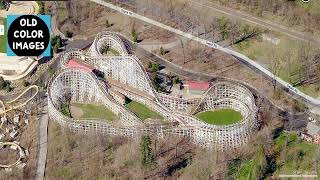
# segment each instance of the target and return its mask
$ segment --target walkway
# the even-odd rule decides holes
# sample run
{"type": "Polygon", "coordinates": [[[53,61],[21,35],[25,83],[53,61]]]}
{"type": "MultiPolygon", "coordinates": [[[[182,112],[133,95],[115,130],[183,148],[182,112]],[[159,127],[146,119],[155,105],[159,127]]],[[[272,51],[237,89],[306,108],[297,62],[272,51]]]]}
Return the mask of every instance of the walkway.
{"type": "MultiPolygon", "coordinates": [[[[159,51],[161,47],[165,50],[171,49],[181,44],[181,40],[177,38],[175,39],[174,40],[174,41],[167,43],[145,43],[143,42],[139,44],[142,47],[150,52],[155,51],[159,51]]],[[[184,39],[182,40],[183,42],[184,44],[184,39]]]]}
{"type": "Polygon", "coordinates": [[[43,108],[41,113],[39,129],[39,151],[37,165],[36,180],[42,180],[44,179],[44,175],[46,163],[47,152],[48,136],[48,131],[47,133],[48,127],[48,123],[47,104],[47,98],[41,100],[46,103],[43,108]]]}
{"type": "Polygon", "coordinates": [[[263,74],[276,81],[278,85],[280,85],[284,88],[288,89],[288,91],[296,97],[300,98],[306,102],[307,103],[312,104],[318,106],[320,105],[320,100],[309,96],[300,91],[291,85],[275,75],[256,62],[252,60],[246,56],[233,50],[232,49],[223,47],[216,43],[208,41],[204,39],[195,36],[189,33],[184,32],[180,30],[176,29],[164,24],[154,20],[138,14],[132,12],[122,8],[101,0],[90,0],[92,1],[112,9],[117,11],[125,15],[130,16],[143,21],[150,24],[154,25],[167,30],[174,33],[187,38],[193,40],[210,47],[221,51],[231,55],[244,64],[254,70],[260,71],[263,74]]]}

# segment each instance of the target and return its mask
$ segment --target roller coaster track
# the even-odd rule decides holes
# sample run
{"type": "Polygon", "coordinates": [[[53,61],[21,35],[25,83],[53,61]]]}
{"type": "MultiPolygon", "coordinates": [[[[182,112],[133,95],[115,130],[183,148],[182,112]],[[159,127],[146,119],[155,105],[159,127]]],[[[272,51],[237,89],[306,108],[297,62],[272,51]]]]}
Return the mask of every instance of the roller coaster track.
{"type": "MultiPolygon", "coordinates": [[[[190,99],[186,100],[181,98],[177,102],[177,97],[173,97],[169,95],[160,95],[155,90],[146,70],[137,57],[133,55],[123,54],[119,56],[101,56],[100,50],[102,46],[106,45],[100,42],[107,43],[108,47],[118,48],[125,47],[118,45],[123,43],[115,33],[105,32],[98,35],[91,47],[88,56],[83,51],[73,50],[66,52],[62,55],[60,61],[62,70],[49,85],[48,111],[50,119],[57,121],[60,125],[67,127],[73,131],[87,133],[91,131],[98,133],[113,135],[122,135],[135,138],[144,133],[150,133],[161,137],[167,135],[190,136],[198,144],[208,147],[213,147],[232,148],[237,148],[247,142],[250,135],[257,127],[255,101],[252,94],[247,88],[236,83],[228,82],[219,82],[210,86],[201,99],[194,99],[194,104],[189,104],[190,99]],[[76,119],[65,116],[60,112],[59,108],[63,102],[63,97],[67,94],[72,94],[71,102],[100,103],[105,105],[120,117],[121,126],[113,125],[103,121],[88,119],[76,119]],[[145,124],[136,116],[123,106],[117,103],[109,92],[110,87],[119,93],[134,100],[144,104],[160,114],[169,122],[169,125],[155,124],[145,124]],[[206,110],[211,110],[218,108],[232,108],[240,112],[244,117],[242,121],[231,125],[211,125],[197,119],[193,114],[206,110]],[[106,83],[102,83],[92,72],[88,72],[80,68],[72,68],[67,66],[69,60],[77,59],[82,61],[98,70],[103,72],[106,79],[106,83]],[[172,104],[176,107],[185,106],[190,106],[191,112],[183,112],[178,109],[170,109],[172,104]],[[106,37],[107,34],[107,41],[101,39],[106,37]]],[[[121,49],[115,49],[119,52],[125,52],[121,49]]]]}
{"type": "Polygon", "coordinates": [[[17,144],[13,142],[0,142],[0,148],[3,148],[3,146],[9,146],[13,148],[15,148],[18,153],[17,153],[19,157],[15,162],[8,164],[0,164],[0,168],[10,168],[17,165],[21,163],[21,160],[25,157],[25,153],[23,149],[17,144]]]}
{"type": "Polygon", "coordinates": [[[320,100],[305,94],[299,90],[283,80],[256,62],[244,55],[229,48],[225,47],[213,42],[208,41],[208,40],[197,37],[191,34],[172,27],[142,15],[133,12],[105,1],[101,0],[90,0],[99,4],[119,12],[123,14],[143,21],[156,26],[162,28],[179,35],[198,42],[207,46],[221,51],[231,55],[244,64],[249,67],[259,71],[271,79],[275,81],[284,88],[288,89],[288,91],[293,97],[301,99],[305,102],[312,105],[316,106],[320,106],[320,100]]]}
{"type": "Polygon", "coordinates": [[[32,101],[34,97],[38,94],[39,90],[38,86],[34,85],[32,85],[26,89],[20,94],[15,98],[12,100],[8,101],[4,101],[0,100],[0,104],[1,104],[3,110],[0,112],[0,116],[1,115],[13,110],[18,109],[26,105],[31,101],[32,101]],[[33,95],[23,102],[17,105],[12,105],[17,101],[29,91],[32,91],[30,90],[35,90],[35,94],[34,92],[33,95]],[[6,108],[6,106],[9,106],[9,108],[6,108]]]}

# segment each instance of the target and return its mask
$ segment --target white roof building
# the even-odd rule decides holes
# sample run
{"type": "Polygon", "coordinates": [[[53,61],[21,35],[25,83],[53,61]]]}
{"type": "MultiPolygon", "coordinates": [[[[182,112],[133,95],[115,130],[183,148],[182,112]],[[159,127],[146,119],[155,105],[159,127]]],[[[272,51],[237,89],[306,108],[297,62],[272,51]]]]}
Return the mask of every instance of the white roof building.
{"type": "Polygon", "coordinates": [[[307,133],[313,136],[318,135],[320,135],[320,126],[316,125],[315,123],[309,122],[307,125],[306,130],[307,128],[307,133]]]}

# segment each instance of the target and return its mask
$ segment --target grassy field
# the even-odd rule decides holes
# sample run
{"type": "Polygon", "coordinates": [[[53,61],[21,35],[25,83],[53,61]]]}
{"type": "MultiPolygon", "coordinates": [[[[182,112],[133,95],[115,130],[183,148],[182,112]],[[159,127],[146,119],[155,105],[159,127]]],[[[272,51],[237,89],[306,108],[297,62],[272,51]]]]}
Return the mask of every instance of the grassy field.
{"type": "Polygon", "coordinates": [[[320,175],[320,166],[319,162],[316,168],[314,163],[320,158],[320,150],[319,146],[303,141],[301,141],[297,133],[283,133],[276,139],[275,144],[276,148],[280,150],[280,156],[276,159],[278,168],[274,174],[290,174],[294,173],[301,174],[316,174],[320,175]],[[317,168],[318,172],[314,172],[317,168]]]}
{"type": "Polygon", "coordinates": [[[117,117],[114,113],[109,110],[109,109],[102,105],[86,104],[85,104],[76,103],[71,105],[77,108],[80,108],[83,112],[81,118],[93,118],[104,119],[110,121],[112,121],[116,119],[117,117]]]}
{"type": "Polygon", "coordinates": [[[232,109],[220,109],[213,111],[208,111],[199,113],[195,116],[197,117],[201,120],[206,122],[210,124],[219,125],[227,125],[232,124],[238,122],[243,118],[240,112],[238,112],[232,109]]]}
{"type": "MultiPolygon", "coordinates": [[[[0,36],[0,53],[6,53],[6,32],[5,35],[0,36]]],[[[5,27],[5,33],[6,31],[6,19],[1,17],[0,18],[0,24],[3,24],[5,27]]]]}
{"type": "Polygon", "coordinates": [[[309,85],[304,85],[297,87],[299,90],[313,97],[318,98],[320,97],[320,88],[318,84],[309,84],[311,85],[307,84],[309,85]]]}
{"type": "Polygon", "coordinates": [[[259,174],[263,168],[263,167],[266,162],[265,155],[263,151],[262,147],[259,147],[257,152],[253,158],[244,162],[242,166],[236,174],[236,179],[240,180],[257,179],[258,176],[259,178],[259,174]]]}
{"type": "Polygon", "coordinates": [[[162,119],[164,118],[157,113],[151,110],[142,104],[135,101],[132,101],[126,104],[127,108],[131,110],[134,114],[138,116],[140,119],[145,120],[149,118],[156,119],[162,119]]]}
{"type": "Polygon", "coordinates": [[[120,54],[117,50],[110,48],[109,47],[108,52],[112,55],[120,55],[120,54]]]}
{"type": "Polygon", "coordinates": [[[311,1],[313,0],[309,1],[310,2],[306,3],[302,1],[296,1],[297,4],[301,7],[307,12],[314,15],[318,15],[319,17],[320,13],[320,1],[314,0],[316,1],[311,1]]]}
{"type": "MultiPolygon", "coordinates": [[[[301,64],[301,60],[299,57],[299,52],[301,52],[304,47],[309,47],[306,43],[291,39],[287,37],[279,35],[275,35],[275,37],[280,39],[280,43],[277,45],[275,45],[270,42],[254,39],[247,40],[237,44],[233,46],[236,50],[246,55],[253,60],[257,62],[274,73],[276,71],[271,68],[274,64],[272,63],[271,59],[279,59],[279,66],[277,75],[282,79],[291,84],[297,83],[299,79],[299,75],[301,64]]],[[[320,96],[320,89],[315,86],[311,85],[304,86],[297,86],[297,88],[311,96],[316,97],[316,98],[320,96]]],[[[307,49],[312,52],[316,52],[320,50],[315,48],[311,47],[307,49]]]]}
{"type": "MultiPolygon", "coordinates": [[[[268,176],[278,177],[281,174],[297,174],[320,175],[320,163],[315,163],[320,160],[320,150],[319,146],[303,141],[300,139],[298,134],[294,132],[282,132],[278,137],[274,139],[274,143],[271,149],[266,150],[263,145],[257,146],[256,152],[249,158],[235,159],[229,163],[227,174],[234,179],[246,180],[249,179],[259,179],[259,177],[266,175],[264,169],[269,169],[271,174],[267,175],[268,176]],[[273,154],[265,154],[268,152],[273,154]],[[269,164],[268,161],[268,157],[269,159],[269,164]]],[[[264,176],[263,180],[264,178],[269,179],[264,176]]]]}
{"type": "Polygon", "coordinates": [[[69,107],[65,104],[62,104],[61,107],[60,111],[63,115],[71,118],[71,115],[69,107]]]}

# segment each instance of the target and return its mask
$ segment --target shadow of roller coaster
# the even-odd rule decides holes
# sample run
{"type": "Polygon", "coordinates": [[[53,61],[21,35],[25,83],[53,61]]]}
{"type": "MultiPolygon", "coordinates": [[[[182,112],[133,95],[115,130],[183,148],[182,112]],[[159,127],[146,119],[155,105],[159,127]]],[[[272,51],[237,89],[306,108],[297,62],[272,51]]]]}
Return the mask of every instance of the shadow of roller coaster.
{"type": "Polygon", "coordinates": [[[236,149],[247,143],[258,126],[258,122],[256,117],[257,109],[253,95],[244,85],[230,81],[223,81],[217,82],[211,85],[201,98],[185,99],[166,94],[162,94],[156,91],[143,65],[137,57],[128,53],[125,46],[120,38],[115,33],[109,32],[104,32],[97,35],[87,54],[80,50],[71,50],[63,54],[60,60],[62,71],[60,71],[49,85],[48,112],[50,119],[58,122],[61,126],[66,127],[75,132],[86,133],[90,132],[95,133],[113,135],[120,135],[133,138],[137,138],[146,133],[160,137],[176,135],[177,136],[188,136],[197,144],[201,146],[217,149],[236,149]],[[77,119],[68,117],[62,114],[60,110],[64,97],[71,94],[70,103],[98,103],[102,104],[119,116],[119,124],[114,124],[99,120],[89,119],[77,119]],[[243,115],[243,119],[239,122],[229,125],[216,125],[208,124],[198,119],[195,114],[201,112],[220,108],[231,108],[239,112],[243,115]],[[165,125],[161,124],[146,124],[122,104],[117,94],[125,96],[135,101],[142,103],[163,116],[169,123],[165,125]],[[106,46],[117,51],[121,55],[102,55],[101,50],[106,46]],[[100,71],[105,75],[106,81],[100,81],[94,73],[90,72],[88,66],[100,71]],[[69,67],[70,60],[76,60],[81,63],[80,67],[69,67]]]}

